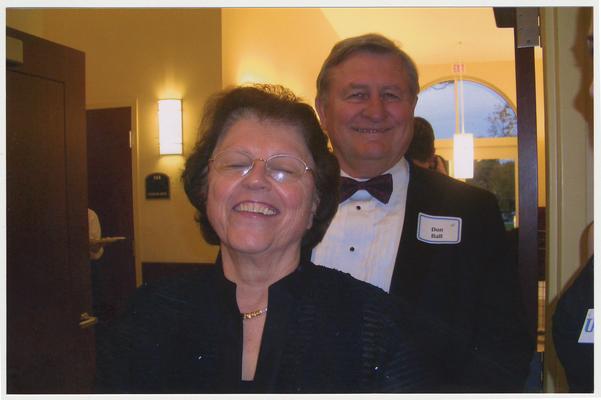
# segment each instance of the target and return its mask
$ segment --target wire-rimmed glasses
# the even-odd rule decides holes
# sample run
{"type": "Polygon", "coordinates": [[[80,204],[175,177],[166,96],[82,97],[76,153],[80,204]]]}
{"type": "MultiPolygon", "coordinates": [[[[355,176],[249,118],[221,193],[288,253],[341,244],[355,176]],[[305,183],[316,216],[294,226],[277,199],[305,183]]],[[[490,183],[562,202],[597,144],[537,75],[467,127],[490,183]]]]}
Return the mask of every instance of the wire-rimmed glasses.
{"type": "Polygon", "coordinates": [[[311,170],[304,161],[296,157],[290,155],[280,154],[272,155],[266,159],[258,158],[254,158],[243,152],[227,150],[214,155],[209,161],[210,165],[220,174],[225,175],[242,177],[246,175],[254,168],[256,160],[265,162],[265,168],[267,175],[277,182],[282,183],[286,183],[298,180],[307,172],[311,170]]]}

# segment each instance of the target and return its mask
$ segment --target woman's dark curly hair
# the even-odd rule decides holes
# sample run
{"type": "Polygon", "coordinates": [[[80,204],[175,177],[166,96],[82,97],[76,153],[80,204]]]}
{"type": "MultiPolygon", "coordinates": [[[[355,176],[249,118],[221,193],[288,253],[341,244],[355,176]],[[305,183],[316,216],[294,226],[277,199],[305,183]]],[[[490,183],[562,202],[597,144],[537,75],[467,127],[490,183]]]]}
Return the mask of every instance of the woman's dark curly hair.
{"type": "Polygon", "coordinates": [[[235,122],[243,118],[254,117],[265,120],[288,124],[299,129],[315,163],[313,173],[318,199],[318,204],[311,227],[303,236],[301,246],[304,254],[320,242],[338,207],[339,166],[337,160],[328,148],[326,136],[322,130],[313,108],[302,101],[289,90],[279,85],[254,85],[234,87],[212,95],[205,106],[199,132],[199,139],[193,151],[187,159],[182,177],[186,194],[197,211],[196,219],[199,224],[203,236],[208,243],[218,245],[220,240],[207,218],[207,182],[209,161],[219,140],[235,122]]]}

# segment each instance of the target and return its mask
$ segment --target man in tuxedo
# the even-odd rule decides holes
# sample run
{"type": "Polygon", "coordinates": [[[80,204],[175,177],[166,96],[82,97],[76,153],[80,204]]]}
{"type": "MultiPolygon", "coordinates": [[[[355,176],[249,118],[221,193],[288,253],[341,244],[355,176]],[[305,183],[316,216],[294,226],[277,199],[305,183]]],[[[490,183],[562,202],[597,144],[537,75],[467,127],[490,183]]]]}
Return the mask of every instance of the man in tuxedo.
{"type": "Polygon", "coordinates": [[[414,117],[414,126],[412,140],[404,156],[408,158],[416,165],[420,167],[435,170],[441,173],[448,175],[444,160],[441,156],[436,154],[435,143],[435,136],[433,128],[427,120],[421,117],[414,117]]]}
{"type": "Polygon", "coordinates": [[[390,40],[380,35],[368,34],[343,40],[335,45],[323,65],[317,80],[316,106],[323,128],[328,134],[342,170],[341,201],[338,211],[323,240],[313,251],[312,259],[315,263],[342,270],[400,297],[416,315],[416,334],[431,354],[442,378],[440,386],[432,391],[453,392],[522,392],[535,342],[528,335],[521,318],[521,299],[515,263],[508,262],[503,222],[494,195],[436,172],[414,166],[404,156],[412,138],[414,111],[419,90],[418,74],[414,61],[390,40]]]}

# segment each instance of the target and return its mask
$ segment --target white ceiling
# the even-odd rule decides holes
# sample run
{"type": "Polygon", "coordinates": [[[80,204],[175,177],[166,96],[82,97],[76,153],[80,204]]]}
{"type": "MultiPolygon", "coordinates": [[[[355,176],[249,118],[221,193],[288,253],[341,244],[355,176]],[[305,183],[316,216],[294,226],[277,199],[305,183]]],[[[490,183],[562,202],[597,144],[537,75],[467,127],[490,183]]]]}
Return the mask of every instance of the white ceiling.
{"type": "Polygon", "coordinates": [[[514,59],[513,30],[509,28],[496,28],[492,7],[466,8],[400,8],[323,8],[322,12],[340,38],[358,35],[368,32],[377,32],[397,41],[401,48],[408,52],[418,65],[469,62],[509,61],[514,59]]]}

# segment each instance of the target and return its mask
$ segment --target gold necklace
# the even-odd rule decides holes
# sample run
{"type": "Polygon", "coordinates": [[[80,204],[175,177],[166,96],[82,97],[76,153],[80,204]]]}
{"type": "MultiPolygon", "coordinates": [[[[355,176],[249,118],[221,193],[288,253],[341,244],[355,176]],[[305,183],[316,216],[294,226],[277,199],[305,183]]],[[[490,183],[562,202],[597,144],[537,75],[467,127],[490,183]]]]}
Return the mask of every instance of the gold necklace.
{"type": "Polygon", "coordinates": [[[242,320],[246,320],[254,318],[259,316],[267,312],[268,308],[266,306],[265,308],[254,311],[243,313],[240,314],[242,319],[242,320]]]}

